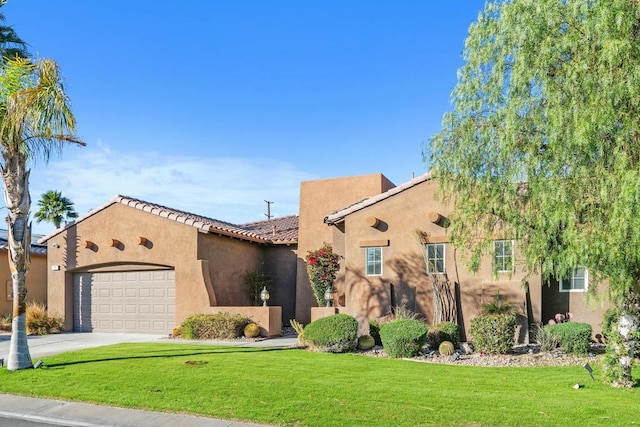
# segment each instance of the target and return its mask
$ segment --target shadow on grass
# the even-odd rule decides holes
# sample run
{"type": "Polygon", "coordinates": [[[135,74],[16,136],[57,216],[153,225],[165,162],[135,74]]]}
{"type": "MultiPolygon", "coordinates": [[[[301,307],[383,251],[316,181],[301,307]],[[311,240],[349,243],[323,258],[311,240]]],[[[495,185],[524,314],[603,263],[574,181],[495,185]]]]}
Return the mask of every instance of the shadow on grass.
{"type": "MultiPolygon", "coordinates": [[[[157,353],[150,355],[131,355],[119,357],[107,357],[56,363],[45,363],[45,369],[59,369],[68,366],[102,362],[151,359],[170,358],[203,355],[228,354],[237,353],[258,353],[278,351],[296,350],[297,349],[277,348],[264,348],[260,349],[236,347],[220,347],[209,350],[198,349],[197,351],[177,350],[171,351],[153,350],[152,353],[157,353]],[[171,353],[169,354],[157,354],[158,353],[171,353]],[[180,353],[175,352],[180,351],[180,353]]],[[[134,349],[131,353],[135,353],[134,349]]]]}

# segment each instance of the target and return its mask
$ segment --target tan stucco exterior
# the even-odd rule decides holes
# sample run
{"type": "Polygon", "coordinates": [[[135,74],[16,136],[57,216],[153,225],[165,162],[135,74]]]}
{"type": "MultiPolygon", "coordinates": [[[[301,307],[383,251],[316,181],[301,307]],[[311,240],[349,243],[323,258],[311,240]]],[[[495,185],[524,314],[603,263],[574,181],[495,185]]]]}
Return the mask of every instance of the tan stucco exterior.
{"type": "MultiPolygon", "coordinates": [[[[190,315],[209,312],[212,306],[246,306],[251,303],[243,279],[244,271],[260,269],[266,257],[286,258],[285,253],[295,251],[295,245],[278,249],[254,241],[206,232],[197,227],[122,204],[114,202],[70,226],[48,239],[50,275],[48,291],[49,309],[65,314],[65,329],[73,330],[73,273],[80,272],[120,271],[160,268],[175,269],[175,321],[176,325],[190,315]]],[[[274,282],[290,280],[293,266],[274,271],[274,282]]]]}
{"type": "Polygon", "coordinates": [[[436,213],[445,219],[451,211],[435,197],[437,183],[432,180],[427,180],[347,215],[333,226],[335,248],[345,259],[345,268],[339,281],[343,283],[345,298],[341,303],[340,310],[355,316],[361,315],[373,319],[390,313],[392,306],[403,305],[415,312],[424,315],[430,323],[433,318],[432,290],[429,276],[426,272],[423,240],[445,244],[445,264],[451,292],[456,301],[458,322],[463,328],[468,329],[469,321],[480,314],[483,305],[491,301],[498,291],[502,298],[513,302],[523,316],[531,315],[530,322],[541,320],[541,289],[539,276],[528,277],[529,294],[522,284],[523,274],[518,267],[513,274],[493,275],[492,259],[486,259],[477,274],[470,273],[465,267],[462,254],[451,246],[443,221],[434,224],[429,216],[436,213]],[[365,251],[367,247],[382,247],[383,261],[382,275],[366,276],[365,251]]]}
{"type": "MultiPolygon", "coordinates": [[[[35,302],[47,305],[47,260],[46,255],[31,252],[31,263],[29,271],[26,277],[27,298],[27,302],[35,302]]],[[[9,253],[5,250],[0,250],[0,277],[3,295],[0,298],[0,315],[12,315],[12,297],[9,296],[11,291],[9,283],[11,282],[11,275],[7,257],[9,253]]]]}
{"type": "Polygon", "coordinates": [[[310,320],[310,308],[317,305],[309,283],[304,259],[308,251],[318,249],[324,242],[331,243],[333,238],[332,230],[323,223],[324,217],[332,211],[337,210],[368,197],[376,195],[386,191],[394,186],[383,174],[373,174],[368,175],[301,182],[300,190],[300,200],[298,250],[296,290],[296,320],[307,324],[310,320]]]}

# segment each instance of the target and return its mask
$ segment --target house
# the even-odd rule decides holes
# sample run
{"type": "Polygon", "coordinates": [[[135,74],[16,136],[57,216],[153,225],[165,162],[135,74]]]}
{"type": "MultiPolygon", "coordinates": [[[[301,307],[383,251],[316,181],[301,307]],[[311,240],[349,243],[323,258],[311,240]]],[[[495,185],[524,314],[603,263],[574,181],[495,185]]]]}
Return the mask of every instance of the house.
{"type": "Polygon", "coordinates": [[[570,280],[555,280],[544,284],[539,273],[525,277],[518,259],[518,242],[502,235],[494,243],[494,257],[485,257],[479,271],[473,274],[465,268],[464,253],[451,245],[447,231],[447,224],[450,208],[435,197],[439,185],[428,173],[404,184],[335,211],[325,217],[323,222],[332,228],[334,250],[344,257],[344,265],[337,280],[339,311],[372,319],[390,313],[392,308],[403,305],[432,321],[434,317],[433,283],[440,286],[445,311],[467,332],[470,320],[480,315],[483,305],[492,301],[496,295],[513,303],[518,310],[524,340],[528,326],[536,322],[546,322],[558,313],[572,312],[574,321],[591,323],[595,334],[600,333],[603,308],[598,302],[587,298],[585,292],[588,287],[588,272],[581,268],[570,280]]]}
{"type": "MultiPolygon", "coordinates": [[[[251,301],[243,279],[245,272],[261,269],[273,279],[266,322],[280,326],[294,319],[306,324],[311,320],[311,309],[317,305],[308,281],[304,259],[307,253],[329,242],[344,259],[336,283],[336,310],[363,318],[375,319],[402,305],[423,315],[430,323],[434,320],[433,283],[441,291],[445,304],[438,306],[467,331],[470,322],[497,294],[515,304],[520,313],[523,337],[532,322],[545,322],[557,313],[573,312],[575,321],[589,322],[599,332],[602,308],[586,299],[583,290],[588,287],[587,273],[546,285],[538,274],[525,278],[518,261],[518,242],[505,237],[495,242],[495,259],[487,259],[478,273],[472,274],[465,267],[462,254],[450,244],[446,224],[451,210],[435,197],[437,183],[428,173],[396,187],[382,173],[302,182],[300,188],[300,213],[296,215],[245,224],[232,224],[126,196],[119,196],[44,238],[48,248],[48,288],[46,298],[50,310],[65,315],[65,329],[79,331],[168,333],[185,318],[193,314],[232,311],[247,314],[251,301]]],[[[254,307],[251,316],[263,307],[254,307]]]]}
{"type": "Polygon", "coordinates": [[[48,257],[49,270],[48,291],[49,310],[64,314],[66,330],[108,332],[169,333],[173,327],[192,314],[214,312],[215,307],[250,306],[250,299],[243,280],[244,272],[263,269],[272,277],[274,290],[270,304],[282,307],[283,315],[293,317],[294,307],[298,218],[293,216],[241,225],[237,225],[200,216],[125,196],[116,196],[112,200],[44,238],[49,248],[48,257]]]}
{"type": "MultiPolygon", "coordinates": [[[[47,246],[37,242],[43,236],[37,235],[33,235],[31,245],[31,262],[29,272],[26,277],[27,298],[27,302],[32,302],[41,303],[47,305],[47,246]]],[[[0,315],[11,315],[13,311],[13,294],[11,274],[8,262],[8,256],[9,250],[7,236],[7,230],[0,230],[0,253],[2,253],[2,262],[0,262],[0,278],[4,295],[0,299],[0,315]]]]}

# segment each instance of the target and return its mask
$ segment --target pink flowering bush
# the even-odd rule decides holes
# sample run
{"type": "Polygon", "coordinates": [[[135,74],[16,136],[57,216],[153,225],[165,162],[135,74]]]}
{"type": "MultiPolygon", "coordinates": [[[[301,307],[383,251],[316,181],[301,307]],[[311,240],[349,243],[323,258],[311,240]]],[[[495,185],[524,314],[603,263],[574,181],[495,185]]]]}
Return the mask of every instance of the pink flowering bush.
{"type": "Polygon", "coordinates": [[[336,274],[340,267],[340,256],[334,252],[331,245],[324,243],[322,247],[318,250],[308,251],[307,255],[305,259],[307,267],[307,271],[310,283],[319,306],[327,305],[324,294],[327,289],[332,286],[336,278],[336,274]]]}

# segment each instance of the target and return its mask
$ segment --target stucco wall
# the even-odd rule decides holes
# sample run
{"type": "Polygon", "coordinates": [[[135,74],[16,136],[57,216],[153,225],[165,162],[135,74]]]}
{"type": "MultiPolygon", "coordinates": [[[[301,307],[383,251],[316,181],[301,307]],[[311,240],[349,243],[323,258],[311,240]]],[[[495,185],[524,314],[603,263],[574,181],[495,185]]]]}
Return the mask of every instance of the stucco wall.
{"type": "Polygon", "coordinates": [[[465,267],[462,254],[449,244],[446,229],[429,221],[428,216],[429,212],[436,212],[446,217],[451,210],[433,197],[438,185],[433,181],[427,181],[347,216],[342,226],[345,234],[333,226],[338,246],[344,243],[346,262],[344,277],[346,300],[345,312],[354,315],[361,314],[371,319],[390,313],[392,305],[405,305],[410,309],[426,316],[427,321],[431,323],[433,319],[432,288],[425,270],[423,247],[415,231],[423,232],[431,242],[446,243],[445,264],[452,296],[457,300],[459,324],[468,330],[470,320],[479,315],[483,304],[490,302],[498,291],[502,297],[512,301],[524,316],[529,311],[534,320],[540,320],[541,312],[540,278],[536,276],[529,279],[531,293],[528,297],[521,281],[523,275],[519,268],[512,274],[493,275],[491,257],[486,257],[478,274],[469,273],[465,267]],[[365,272],[365,246],[383,246],[383,270],[381,276],[367,276],[365,272]],[[378,217],[379,223],[375,228],[367,225],[367,217],[378,217]]]}
{"type": "Polygon", "coordinates": [[[310,321],[310,308],[317,305],[308,281],[304,259],[308,251],[317,249],[325,242],[330,243],[332,239],[332,230],[324,224],[323,220],[331,212],[343,208],[364,198],[374,196],[395,186],[381,174],[368,175],[301,182],[300,199],[296,293],[296,310],[295,317],[299,322],[306,323],[310,321]]]}
{"type": "MultiPolygon", "coordinates": [[[[27,297],[27,302],[37,302],[47,305],[47,261],[46,256],[31,253],[31,264],[30,269],[26,277],[27,297]]],[[[2,294],[0,297],[0,315],[8,315],[12,314],[12,300],[8,296],[8,288],[7,283],[11,281],[11,275],[7,258],[8,252],[4,250],[0,252],[0,287],[2,294]]]]}
{"type": "Polygon", "coordinates": [[[128,269],[137,268],[141,265],[154,265],[175,268],[176,292],[176,323],[181,322],[189,313],[204,311],[209,305],[210,295],[204,282],[202,265],[197,258],[197,236],[199,232],[196,228],[116,203],[74,225],[65,231],[51,238],[48,242],[49,260],[48,295],[49,309],[65,314],[65,328],[71,331],[73,315],[73,273],[103,267],[114,269],[128,269]],[[122,243],[117,247],[111,247],[112,239],[117,239],[122,243]],[[138,244],[141,236],[148,240],[145,245],[138,244]],[[93,242],[93,246],[86,248],[86,241],[93,242]],[[59,266],[59,270],[53,271],[52,266],[59,266]]]}

